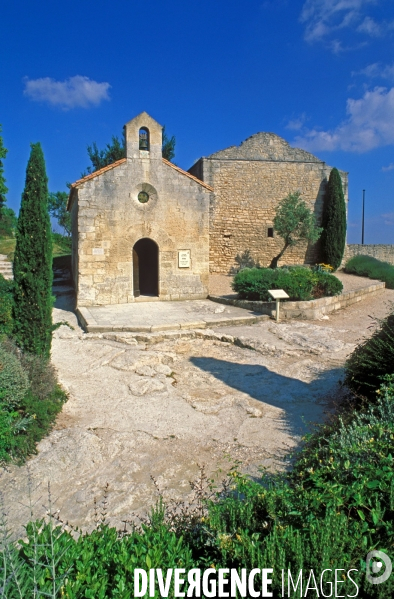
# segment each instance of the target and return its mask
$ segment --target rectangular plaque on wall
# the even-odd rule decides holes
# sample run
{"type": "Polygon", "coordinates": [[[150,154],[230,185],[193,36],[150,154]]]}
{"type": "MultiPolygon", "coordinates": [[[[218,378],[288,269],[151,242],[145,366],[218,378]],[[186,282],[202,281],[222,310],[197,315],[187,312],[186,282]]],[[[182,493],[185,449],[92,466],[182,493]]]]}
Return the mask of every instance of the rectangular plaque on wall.
{"type": "Polygon", "coordinates": [[[178,267],[181,268],[190,268],[190,250],[180,250],[178,253],[178,267]]]}
{"type": "Polygon", "coordinates": [[[92,254],[95,255],[104,255],[104,249],[102,248],[93,248],[92,250],[92,254]]]}

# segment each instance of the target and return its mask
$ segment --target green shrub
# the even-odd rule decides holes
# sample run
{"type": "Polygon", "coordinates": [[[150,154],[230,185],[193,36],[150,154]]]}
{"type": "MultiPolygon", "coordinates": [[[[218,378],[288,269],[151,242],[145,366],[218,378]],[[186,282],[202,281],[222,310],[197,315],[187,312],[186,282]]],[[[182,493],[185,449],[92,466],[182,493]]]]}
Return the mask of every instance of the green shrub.
{"type": "Polygon", "coordinates": [[[341,264],[346,244],[346,225],[347,221],[346,214],[346,206],[343,192],[341,176],[335,167],[331,171],[324,200],[322,220],[323,232],[321,236],[321,246],[323,261],[337,270],[341,264]]]}
{"type": "Polygon", "coordinates": [[[27,373],[30,383],[31,394],[41,400],[46,399],[55,389],[57,385],[57,382],[55,370],[52,364],[40,356],[37,356],[33,354],[21,354],[20,360],[23,367],[27,373]]]}
{"type": "Polygon", "coordinates": [[[233,291],[236,291],[241,299],[247,299],[255,301],[259,300],[268,301],[270,297],[268,293],[268,289],[273,289],[277,275],[277,271],[272,269],[252,269],[246,268],[237,273],[234,278],[232,284],[233,291]]]}
{"type": "Polygon", "coordinates": [[[380,280],[385,282],[387,288],[394,289],[394,266],[386,262],[383,262],[373,257],[364,255],[358,255],[351,258],[346,264],[344,270],[348,273],[380,280]]]}
{"type": "Polygon", "coordinates": [[[22,196],[21,205],[16,232],[16,241],[13,270],[14,274],[14,303],[13,310],[14,322],[13,335],[19,346],[25,351],[49,358],[52,338],[52,308],[53,304],[52,289],[52,238],[48,208],[48,199],[47,178],[43,153],[40,144],[31,144],[31,152],[27,167],[25,187],[22,196]]]}
{"type": "Polygon", "coordinates": [[[336,295],[341,292],[343,287],[341,282],[335,277],[328,273],[315,271],[304,267],[284,267],[277,269],[264,268],[258,269],[245,269],[239,272],[234,278],[232,288],[238,293],[240,298],[243,299],[266,301],[273,301],[268,292],[269,289],[284,289],[289,296],[289,299],[294,301],[301,300],[309,300],[320,297],[327,296],[336,295]]]}
{"type": "MultiPolygon", "coordinates": [[[[163,504],[159,503],[147,523],[129,533],[120,533],[106,525],[102,517],[93,532],[69,534],[53,522],[32,522],[27,525],[26,538],[3,549],[2,563],[10,574],[3,584],[8,597],[17,589],[16,579],[24,597],[30,596],[36,580],[37,592],[55,597],[100,597],[126,599],[132,597],[134,569],[166,568],[227,568],[246,569],[270,567],[274,569],[272,589],[275,597],[281,596],[281,570],[289,570],[296,576],[301,568],[308,575],[311,568],[317,577],[326,568],[330,570],[334,581],[333,569],[356,569],[351,575],[361,590],[357,595],[360,599],[386,599],[394,594],[394,576],[382,585],[372,585],[365,580],[365,556],[371,549],[379,548],[393,558],[394,528],[394,471],[392,467],[392,446],[394,435],[394,375],[387,377],[379,391],[377,403],[365,411],[344,413],[309,436],[303,449],[296,458],[293,471],[286,474],[264,474],[259,483],[233,471],[231,487],[213,501],[207,500],[204,516],[196,519],[194,511],[186,514],[181,503],[178,508],[182,515],[183,526],[174,531],[163,504]]],[[[340,588],[341,596],[356,596],[356,588],[346,577],[340,588]]],[[[299,590],[289,596],[302,596],[299,590]]],[[[332,595],[327,584],[326,596],[332,595]]],[[[156,597],[160,596],[156,585],[156,597]]]]}
{"type": "Polygon", "coordinates": [[[12,408],[19,408],[22,400],[26,394],[29,387],[29,382],[27,374],[16,356],[5,349],[4,346],[0,346],[0,401],[12,408]]]}
{"type": "Polygon", "coordinates": [[[372,401],[376,398],[376,391],[381,383],[383,376],[394,370],[394,314],[391,315],[379,322],[380,325],[370,338],[366,339],[356,348],[347,361],[345,369],[345,384],[355,393],[372,401]]]}
{"type": "Polygon", "coordinates": [[[13,281],[6,280],[0,273],[0,335],[10,335],[12,331],[13,325],[12,313],[13,311],[13,281]]]}
{"type": "Polygon", "coordinates": [[[39,356],[22,353],[11,340],[6,339],[0,346],[0,462],[15,460],[21,462],[29,455],[36,452],[36,444],[50,431],[57,416],[67,398],[63,390],[58,386],[52,365],[45,359],[39,356]]]}

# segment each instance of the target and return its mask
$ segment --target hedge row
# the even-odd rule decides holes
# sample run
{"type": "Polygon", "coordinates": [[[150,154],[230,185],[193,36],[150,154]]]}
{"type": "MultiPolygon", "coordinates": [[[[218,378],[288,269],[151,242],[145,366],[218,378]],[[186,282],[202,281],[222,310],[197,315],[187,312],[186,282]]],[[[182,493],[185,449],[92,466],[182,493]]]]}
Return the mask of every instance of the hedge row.
{"type": "Polygon", "coordinates": [[[345,272],[383,281],[386,283],[386,287],[390,289],[394,289],[394,265],[379,260],[373,257],[364,255],[358,255],[351,258],[346,264],[345,269],[344,267],[345,272]]]}
{"type": "Polygon", "coordinates": [[[278,269],[262,268],[244,269],[235,275],[232,285],[233,290],[237,292],[240,298],[257,301],[272,301],[272,298],[268,292],[269,289],[284,289],[289,296],[289,301],[309,300],[327,296],[331,296],[340,294],[343,288],[342,283],[334,275],[303,267],[283,267],[278,269]]]}

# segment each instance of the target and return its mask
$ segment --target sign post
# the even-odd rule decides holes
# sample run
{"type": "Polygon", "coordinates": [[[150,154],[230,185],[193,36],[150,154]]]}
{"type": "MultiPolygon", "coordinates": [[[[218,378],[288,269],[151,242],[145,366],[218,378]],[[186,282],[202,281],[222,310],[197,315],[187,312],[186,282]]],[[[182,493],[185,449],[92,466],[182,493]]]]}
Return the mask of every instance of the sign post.
{"type": "Polygon", "coordinates": [[[287,293],[282,289],[278,289],[274,290],[268,290],[268,292],[271,296],[272,298],[276,300],[276,322],[279,322],[279,315],[280,299],[288,299],[289,297],[287,293]]]}

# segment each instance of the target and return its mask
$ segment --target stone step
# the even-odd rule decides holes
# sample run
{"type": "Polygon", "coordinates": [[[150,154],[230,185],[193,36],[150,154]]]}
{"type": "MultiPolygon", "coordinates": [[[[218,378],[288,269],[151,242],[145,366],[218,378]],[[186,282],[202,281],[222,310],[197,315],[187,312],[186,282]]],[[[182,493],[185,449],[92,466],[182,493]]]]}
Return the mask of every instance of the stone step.
{"type": "Polygon", "coordinates": [[[0,275],[1,275],[7,280],[13,280],[13,266],[12,262],[9,261],[6,255],[0,254],[0,275]]]}

